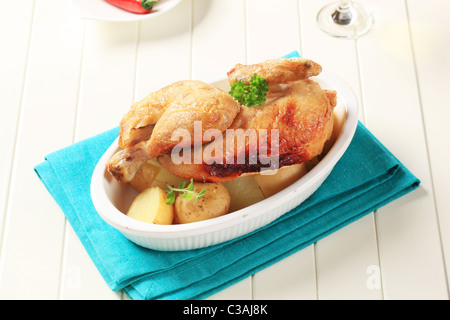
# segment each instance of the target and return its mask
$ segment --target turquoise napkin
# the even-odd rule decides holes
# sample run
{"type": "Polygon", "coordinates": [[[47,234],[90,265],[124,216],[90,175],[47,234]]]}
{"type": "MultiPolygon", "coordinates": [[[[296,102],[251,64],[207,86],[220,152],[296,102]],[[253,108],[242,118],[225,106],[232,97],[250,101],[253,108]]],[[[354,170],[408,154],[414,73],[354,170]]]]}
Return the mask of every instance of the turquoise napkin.
{"type": "Polygon", "coordinates": [[[45,156],[45,161],[34,168],[36,173],[60,207],[104,279],[113,291],[122,290],[132,299],[203,299],[249,276],[290,255],[418,187],[421,182],[373,136],[362,124],[358,123],[355,135],[348,149],[320,188],[302,204],[270,224],[243,237],[210,247],[187,251],[165,252],[146,249],[132,243],[118,231],[103,221],[94,208],[90,195],[90,182],[93,171],[99,159],[118,135],[118,127],[45,156]]]}

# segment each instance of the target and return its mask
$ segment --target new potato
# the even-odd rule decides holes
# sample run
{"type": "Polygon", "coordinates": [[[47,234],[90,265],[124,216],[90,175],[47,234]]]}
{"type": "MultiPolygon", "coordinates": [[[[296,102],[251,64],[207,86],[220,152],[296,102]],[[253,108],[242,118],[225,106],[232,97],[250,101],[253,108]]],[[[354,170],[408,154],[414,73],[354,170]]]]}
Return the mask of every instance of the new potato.
{"type": "Polygon", "coordinates": [[[209,219],[221,216],[227,214],[230,206],[230,197],[226,188],[220,183],[206,183],[194,182],[194,192],[199,193],[204,189],[206,189],[204,196],[196,200],[193,199],[189,200],[185,199],[180,196],[177,197],[174,204],[175,208],[175,213],[174,222],[179,224],[195,222],[209,219]]]}
{"type": "Polygon", "coordinates": [[[166,192],[160,188],[156,187],[152,187],[145,190],[137,196],[131,205],[127,213],[128,216],[137,220],[148,223],[169,225],[173,223],[174,213],[173,205],[166,204],[166,192]]]}

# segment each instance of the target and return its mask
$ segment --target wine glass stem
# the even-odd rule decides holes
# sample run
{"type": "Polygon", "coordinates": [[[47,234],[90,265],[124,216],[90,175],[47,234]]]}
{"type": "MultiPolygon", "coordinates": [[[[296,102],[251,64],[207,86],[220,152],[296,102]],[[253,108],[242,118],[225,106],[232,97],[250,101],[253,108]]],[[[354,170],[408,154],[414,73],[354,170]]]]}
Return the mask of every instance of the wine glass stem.
{"type": "Polygon", "coordinates": [[[334,22],[340,25],[349,25],[353,20],[353,16],[351,10],[351,4],[352,0],[340,0],[338,7],[334,13],[332,14],[332,18],[334,22]]]}
{"type": "Polygon", "coordinates": [[[349,9],[351,0],[340,0],[339,9],[343,10],[348,9],[349,9]]]}

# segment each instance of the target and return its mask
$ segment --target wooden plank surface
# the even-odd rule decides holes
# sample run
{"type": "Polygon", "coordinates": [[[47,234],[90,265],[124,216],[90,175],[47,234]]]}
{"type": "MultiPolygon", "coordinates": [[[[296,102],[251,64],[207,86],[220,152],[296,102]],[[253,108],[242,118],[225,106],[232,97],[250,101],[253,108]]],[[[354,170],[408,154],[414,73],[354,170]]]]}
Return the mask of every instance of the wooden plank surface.
{"type": "Polygon", "coordinates": [[[440,1],[435,1],[431,4],[415,0],[406,1],[414,60],[416,67],[416,76],[421,107],[422,117],[427,144],[427,148],[432,179],[432,184],[436,209],[438,216],[440,235],[447,276],[447,287],[449,286],[450,262],[450,200],[448,196],[448,183],[450,175],[450,135],[445,132],[446,121],[450,116],[449,102],[447,102],[448,89],[450,85],[450,79],[447,74],[450,69],[450,25],[444,14],[438,12],[450,12],[450,2],[444,0],[440,1]]]}
{"type": "Polygon", "coordinates": [[[415,67],[411,48],[406,10],[404,2],[380,1],[367,2],[379,5],[379,26],[358,41],[366,119],[367,127],[423,182],[415,194],[410,194],[378,210],[376,220],[384,298],[389,299],[409,298],[414,299],[439,299],[448,297],[445,272],[442,262],[442,254],[434,203],[430,172],[415,71],[415,67]]]}
{"type": "Polygon", "coordinates": [[[340,76],[353,88],[360,103],[360,119],[422,182],[419,189],[344,228],[301,251],[210,297],[216,299],[448,299],[450,243],[450,200],[447,194],[449,178],[450,138],[445,129],[445,121],[450,115],[446,94],[450,81],[447,75],[450,68],[450,24],[448,20],[449,2],[445,0],[421,1],[358,0],[370,6],[376,24],[368,34],[357,40],[343,40],[330,37],[321,32],[316,23],[316,14],[328,0],[286,0],[275,5],[269,0],[184,0],[173,10],[156,18],[137,22],[117,23],[80,20],[69,1],[47,0],[27,0],[25,4],[8,3],[0,15],[0,34],[7,50],[0,50],[0,115],[6,120],[0,129],[0,145],[7,155],[0,172],[0,299],[128,299],[122,292],[113,292],[108,288],[59,208],[33,172],[33,167],[42,161],[46,154],[116,126],[131,104],[165,85],[181,79],[200,79],[206,81],[223,77],[237,63],[254,63],[283,55],[293,50],[320,63],[323,68],[340,76]]]}
{"type": "Polygon", "coordinates": [[[14,2],[8,3],[0,13],[0,27],[1,37],[8,48],[0,51],[0,74],[9,76],[4,76],[0,77],[0,94],[2,98],[2,106],[0,109],[1,119],[8,119],[0,128],[0,135],[2,138],[0,144],[1,149],[5,152],[4,162],[0,169],[0,235],[3,235],[3,229],[11,176],[12,165],[18,129],[18,121],[22,103],[24,83],[28,60],[28,55],[33,17],[34,7],[34,1],[30,0],[26,4],[14,2]],[[10,28],[17,30],[13,33],[9,32],[10,28]],[[23,5],[25,5],[25,9],[21,10],[23,5]]]}
{"type": "Polygon", "coordinates": [[[34,166],[42,161],[45,155],[72,143],[80,66],[81,43],[80,22],[78,18],[70,14],[68,3],[63,1],[37,1],[35,5],[25,81],[13,163],[1,254],[1,272],[0,291],[2,297],[34,299],[58,299],[63,235],[65,220],[59,208],[38,179],[33,170],[34,166]]]}

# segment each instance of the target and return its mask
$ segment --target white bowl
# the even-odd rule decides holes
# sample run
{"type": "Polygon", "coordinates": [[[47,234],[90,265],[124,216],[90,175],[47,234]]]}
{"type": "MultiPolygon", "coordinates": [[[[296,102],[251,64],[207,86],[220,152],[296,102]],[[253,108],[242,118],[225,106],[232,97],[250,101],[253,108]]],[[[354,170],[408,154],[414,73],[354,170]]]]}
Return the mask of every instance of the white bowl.
{"type": "Polygon", "coordinates": [[[72,2],[78,10],[81,18],[87,20],[108,21],[117,22],[139,21],[153,18],[169,11],[181,2],[181,0],[160,0],[154,4],[153,11],[148,14],[136,14],[126,11],[106,2],[103,0],[72,0],[72,2]]]}
{"type": "MultiPolygon", "coordinates": [[[[94,206],[102,218],[109,224],[120,231],[127,238],[137,244],[144,247],[157,250],[172,251],[193,249],[205,247],[224,242],[246,234],[264,226],[278,218],[300,204],[316,191],[332,170],[351,142],[358,123],[358,103],[355,95],[350,87],[342,79],[323,71],[322,74],[313,79],[320,84],[323,89],[332,89],[337,91],[337,105],[334,110],[337,117],[343,124],[339,136],[324,158],[311,170],[296,182],[276,194],[253,205],[217,218],[188,224],[170,225],[157,225],[145,223],[129,217],[125,213],[137,193],[134,188],[126,184],[119,184],[105,169],[105,165],[110,158],[118,149],[117,139],[101,158],[94,171],[91,183],[91,194],[94,206]]],[[[211,84],[229,91],[228,81],[224,79],[211,84]]]]}

